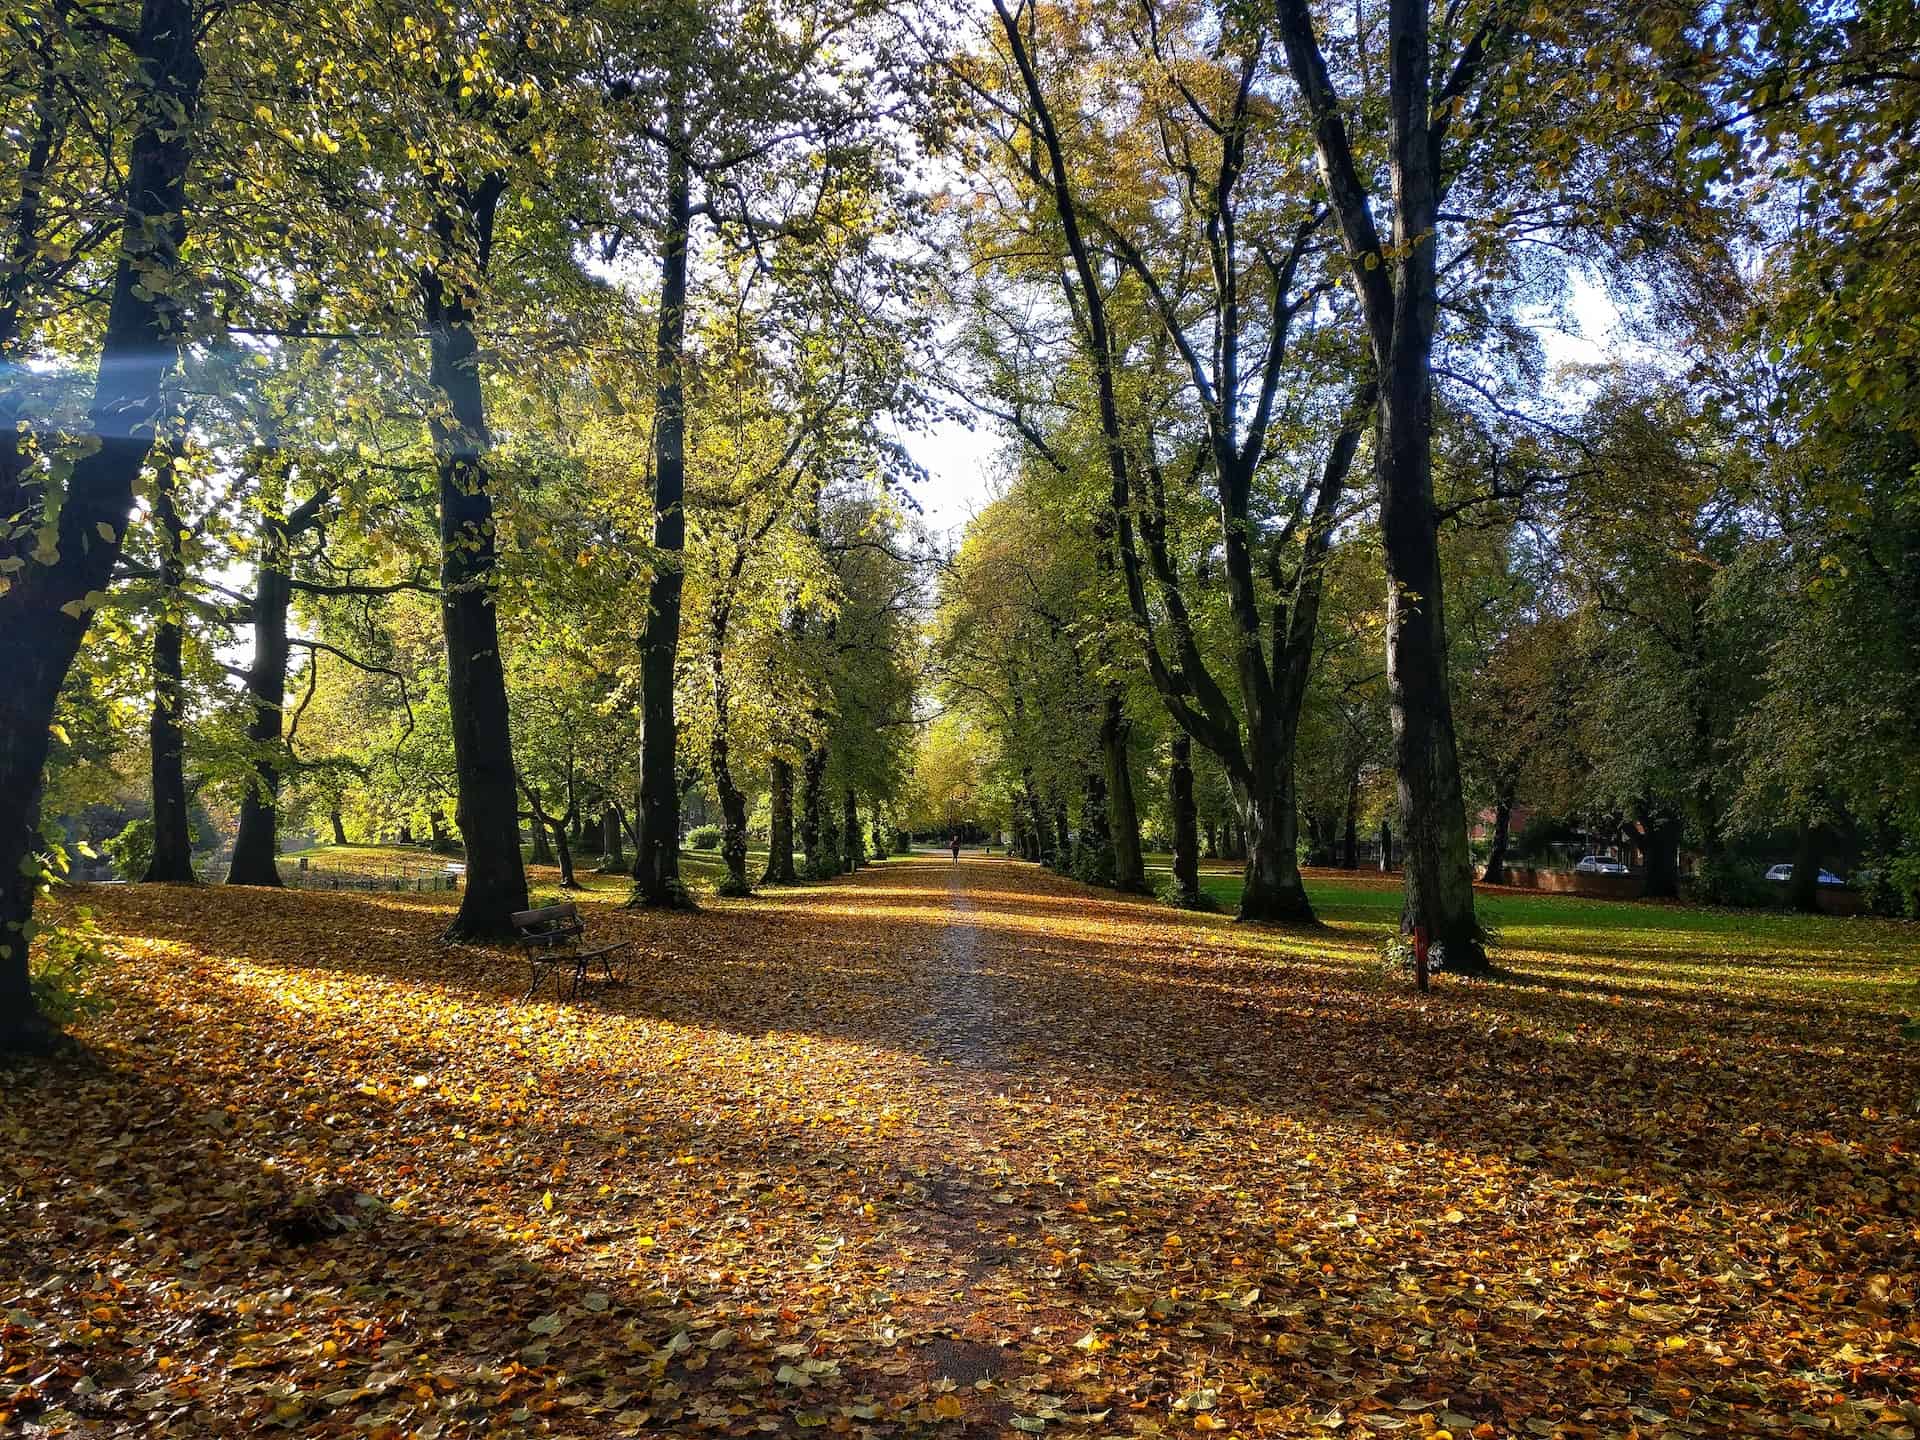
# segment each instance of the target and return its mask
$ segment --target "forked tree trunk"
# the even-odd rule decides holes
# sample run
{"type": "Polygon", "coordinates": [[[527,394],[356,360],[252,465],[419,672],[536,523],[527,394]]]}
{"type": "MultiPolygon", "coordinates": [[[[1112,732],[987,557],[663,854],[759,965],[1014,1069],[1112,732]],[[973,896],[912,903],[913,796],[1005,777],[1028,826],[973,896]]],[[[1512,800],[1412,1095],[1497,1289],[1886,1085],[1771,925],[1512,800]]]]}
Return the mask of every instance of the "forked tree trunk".
{"type": "Polygon", "coordinates": [[[633,901],[641,906],[676,907],[687,903],[679,872],[680,812],[676,775],[675,670],[683,586],[685,442],[684,348],[692,199],[680,105],[670,105],[665,221],[661,238],[662,282],[656,336],[656,400],[654,434],[654,565],[641,644],[641,733],[633,901]]]}
{"type": "Polygon", "coordinates": [[[770,762],[769,833],[769,856],[762,884],[792,884],[796,879],[793,858],[794,834],[793,801],[793,766],[784,757],[774,756],[770,762]]]}
{"type": "Polygon", "coordinates": [[[1177,730],[1172,740],[1172,759],[1169,774],[1170,801],[1173,821],[1173,846],[1172,867],[1175,904],[1190,908],[1199,904],[1199,843],[1197,813],[1194,798],[1194,781],[1191,763],[1191,739],[1183,732],[1177,730]]]}
{"type": "MultiPolygon", "coordinates": [[[[100,446],[74,462],[55,529],[58,555],[50,564],[29,558],[0,599],[0,850],[0,1052],[43,1052],[55,1044],[59,1033],[36,1008],[29,977],[28,944],[40,876],[35,860],[45,764],[57,698],[93,613],[88,597],[105,591],[117,563],[137,481],[152,444],[166,380],[177,360],[184,298],[172,292],[184,233],[184,190],[204,74],[197,47],[200,19],[192,0],[144,0],[131,48],[136,65],[128,109],[134,114],[121,197],[125,215],[88,425],[100,446]]],[[[0,473],[0,514],[36,512],[43,498],[24,478],[0,473]]],[[[19,540],[0,541],[0,559],[14,559],[33,531],[29,526],[19,540]]]]}
{"type": "Polygon", "coordinates": [[[429,338],[431,386],[436,400],[430,422],[437,464],[442,562],[442,614],[447,653],[448,695],[457,783],[456,822],[465,846],[466,874],[459,911],[446,933],[448,940],[483,942],[512,938],[512,914],[527,908],[527,884],[521,853],[509,710],[492,584],[497,540],[486,462],[490,442],[467,271],[486,269],[503,183],[491,177],[475,187],[456,182],[435,220],[440,262],[452,273],[429,267],[422,273],[422,297],[429,338]]]}
{"type": "Polygon", "coordinates": [[[159,607],[154,626],[153,647],[154,695],[149,727],[154,849],[144,876],[134,877],[149,883],[193,883],[192,850],[184,766],[184,731],[187,697],[183,669],[183,628],[181,607],[185,577],[174,467],[161,463],[154,474],[153,525],[161,556],[159,607]]]}

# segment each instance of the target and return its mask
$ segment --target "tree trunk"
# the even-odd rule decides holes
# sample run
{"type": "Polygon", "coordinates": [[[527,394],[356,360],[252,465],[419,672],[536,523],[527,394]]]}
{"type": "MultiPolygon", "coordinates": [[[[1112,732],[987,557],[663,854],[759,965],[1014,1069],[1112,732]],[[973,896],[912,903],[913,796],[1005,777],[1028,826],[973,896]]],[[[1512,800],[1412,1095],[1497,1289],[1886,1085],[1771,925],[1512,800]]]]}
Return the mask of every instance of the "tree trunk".
{"type": "MultiPolygon", "coordinates": [[[[27,558],[0,603],[0,792],[0,990],[0,1052],[46,1052],[59,1034],[38,1010],[31,991],[27,954],[40,876],[35,854],[51,725],[61,688],[92,615],[88,597],[106,590],[119,555],[137,478],[148,457],[167,379],[177,360],[184,298],[174,293],[178,251],[186,232],[182,202],[204,72],[196,46],[201,21],[191,0],[144,0],[133,45],[139,105],[125,163],[124,222],[88,424],[100,446],[73,464],[56,529],[58,556],[50,564],[27,558]]],[[[37,511],[42,498],[14,475],[0,475],[0,514],[37,511]]],[[[17,539],[0,542],[0,559],[15,559],[32,534],[31,525],[17,539]]]]}
{"type": "Polygon", "coordinates": [[[1481,878],[1486,884],[1508,884],[1507,856],[1509,848],[1510,824],[1513,805],[1513,796],[1511,788],[1502,790],[1496,801],[1494,830],[1485,867],[1481,878]]]}
{"type": "Polygon", "coordinates": [[[1379,838],[1380,847],[1379,870],[1383,873],[1390,873],[1394,867],[1392,858],[1393,838],[1390,823],[1383,818],[1380,825],[1379,838]]]}
{"type": "Polygon", "coordinates": [[[1063,798],[1056,798],[1053,807],[1053,822],[1055,841],[1052,865],[1059,872],[1066,873],[1072,870],[1072,838],[1067,804],[1063,798]]]}
{"type": "Polygon", "coordinates": [[[649,586],[649,607],[642,638],[641,691],[642,725],[633,900],[636,904],[665,907],[684,906],[687,897],[679,875],[679,797],[676,779],[675,669],[683,588],[685,439],[684,345],[692,200],[680,105],[670,104],[665,223],[662,234],[662,284],[656,338],[657,371],[654,449],[654,570],[649,586]]]}
{"type": "Polygon", "coordinates": [[[1073,857],[1072,869],[1076,876],[1092,884],[1110,887],[1114,882],[1114,850],[1108,806],[1108,796],[1105,777],[1101,771],[1089,769],[1084,772],[1081,823],[1079,829],[1079,845],[1073,857]]]}
{"type": "Polygon", "coordinates": [[[558,884],[562,889],[579,889],[574,870],[572,846],[569,831],[570,822],[562,816],[549,821],[557,856],[560,873],[558,884]]]}
{"type": "Polygon", "coordinates": [[[842,831],[843,847],[842,858],[846,872],[851,873],[861,868],[865,858],[859,823],[856,792],[850,787],[844,790],[842,831]]]}
{"type": "Polygon", "coordinates": [[[529,864],[551,866],[557,862],[549,836],[549,830],[543,819],[536,813],[529,827],[531,848],[529,864]]]}
{"type": "Polygon", "coordinates": [[[288,614],[292,602],[288,526],[281,509],[281,497],[268,492],[279,474],[278,461],[269,456],[262,467],[263,504],[259,565],[253,600],[253,653],[246,676],[251,710],[247,734],[254,770],[241,800],[239,822],[226,883],[277,888],[283,883],[277,869],[277,794],[283,762],[284,690],[289,653],[288,614]]]}
{"type": "Polygon", "coordinates": [[[193,883],[192,849],[184,768],[184,731],[187,697],[183,669],[183,629],[181,607],[185,575],[174,467],[164,463],[156,467],[153,485],[153,525],[161,556],[161,587],[153,638],[154,696],[149,728],[152,802],[153,848],[148,868],[140,879],[149,883],[193,883]]]}
{"type": "Polygon", "coordinates": [[[1101,733],[1105,770],[1105,810],[1112,860],[1112,885],[1125,893],[1148,894],[1138,810],[1129,763],[1129,728],[1118,683],[1109,683],[1104,700],[1101,733]]]}
{"type": "Polygon", "coordinates": [[[1810,819],[1803,818],[1797,827],[1792,872],[1788,887],[1788,902],[1793,910],[1809,913],[1817,912],[1819,862],[1820,858],[1815,827],[1810,819]]]}
{"type": "Polygon", "coordinates": [[[448,847],[449,839],[447,833],[444,812],[437,807],[430,810],[428,814],[430,838],[430,845],[436,852],[448,847]]]}
{"type": "Polygon", "coordinates": [[[1246,922],[1313,923],[1316,919],[1298,868],[1298,825],[1292,769],[1264,765],[1257,754],[1254,758],[1255,773],[1266,781],[1261,787],[1247,792],[1241,798],[1244,840],[1244,885],[1236,918],[1246,922]]]}
{"type": "Polygon", "coordinates": [[[1216,820],[1210,819],[1205,822],[1206,845],[1204,854],[1206,859],[1217,860],[1221,858],[1219,835],[1220,826],[1216,820]]]}
{"type": "Polygon", "coordinates": [[[805,868],[809,879],[823,879],[840,871],[834,827],[829,814],[825,786],[830,754],[823,744],[809,751],[803,763],[802,836],[805,868]]]}
{"type": "Polygon", "coordinates": [[[344,846],[348,843],[341,813],[339,809],[335,808],[329,811],[329,819],[331,827],[333,842],[336,846],[344,846]]]}
{"type": "Polygon", "coordinates": [[[618,806],[608,805],[603,809],[601,846],[603,859],[600,869],[605,873],[621,873],[625,868],[623,837],[624,824],[618,806]]]}
{"type": "Polygon", "coordinates": [[[1173,902],[1181,907],[1194,908],[1200,902],[1198,828],[1191,757],[1191,740],[1184,732],[1176,729],[1172,741],[1172,759],[1169,772],[1170,803],[1173,821],[1173,902]]]}
{"type": "MultiPolygon", "coordinates": [[[[1678,899],[1680,894],[1679,850],[1683,832],[1683,822],[1677,817],[1666,817],[1644,824],[1642,850],[1644,866],[1643,898],[1678,899]]],[[[1504,841],[1504,829],[1497,829],[1496,841],[1504,841]]]]}
{"type": "Polygon", "coordinates": [[[794,832],[793,805],[793,766],[783,757],[775,756],[770,760],[769,838],[770,848],[768,862],[762,880],[762,884],[792,884],[796,879],[793,858],[794,832]]]}
{"type": "Polygon", "coordinates": [[[1429,0],[1391,0],[1387,7],[1389,143],[1393,223],[1391,248],[1382,244],[1305,0],[1277,0],[1276,15],[1290,70],[1311,114],[1322,180],[1337,220],[1371,343],[1378,380],[1375,451],[1381,534],[1388,581],[1387,670],[1405,861],[1402,932],[1424,931],[1449,970],[1483,974],[1489,965],[1474,908],[1471,862],[1450,697],[1432,469],[1432,356],[1437,308],[1437,229],[1442,178],[1432,117],[1429,0]]]}
{"type": "Polygon", "coordinates": [[[728,871],[721,893],[736,895],[750,894],[750,886],[747,875],[747,812],[745,795],[733,781],[728,756],[728,744],[723,735],[717,734],[710,748],[710,764],[721,807],[722,819],[721,855],[728,871]]]}
{"type": "Polygon", "coordinates": [[[485,459],[491,446],[467,276],[486,269],[503,183],[491,177],[476,188],[456,184],[435,219],[439,263],[452,273],[430,266],[422,272],[422,296],[430,349],[430,380],[436,403],[429,419],[437,462],[442,558],[442,614],[447,653],[448,699],[457,781],[456,822],[464,843],[467,868],[459,912],[445,934],[450,941],[482,942],[512,938],[511,914],[527,908],[527,884],[521,854],[509,711],[493,590],[497,537],[485,459]]]}
{"type": "Polygon", "coordinates": [[[1341,864],[1342,868],[1350,871],[1357,870],[1359,857],[1357,824],[1359,799],[1357,775],[1349,781],[1344,820],[1341,864]]]}

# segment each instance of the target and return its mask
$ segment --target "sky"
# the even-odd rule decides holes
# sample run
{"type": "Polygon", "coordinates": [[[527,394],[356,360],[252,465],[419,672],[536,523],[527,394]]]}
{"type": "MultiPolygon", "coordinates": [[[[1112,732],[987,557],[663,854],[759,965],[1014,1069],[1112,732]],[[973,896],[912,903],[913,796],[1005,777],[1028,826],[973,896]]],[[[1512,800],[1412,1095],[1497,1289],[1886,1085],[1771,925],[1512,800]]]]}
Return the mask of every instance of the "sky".
{"type": "MultiPolygon", "coordinates": [[[[991,500],[1004,438],[992,421],[983,419],[974,429],[950,420],[903,438],[907,450],[928,474],[914,490],[929,527],[937,538],[957,541],[971,516],[991,500]]],[[[1548,361],[1555,368],[1629,356],[1642,350],[1628,335],[1619,309],[1598,285],[1576,280],[1569,302],[1570,325],[1543,324],[1541,332],[1548,361]]]]}

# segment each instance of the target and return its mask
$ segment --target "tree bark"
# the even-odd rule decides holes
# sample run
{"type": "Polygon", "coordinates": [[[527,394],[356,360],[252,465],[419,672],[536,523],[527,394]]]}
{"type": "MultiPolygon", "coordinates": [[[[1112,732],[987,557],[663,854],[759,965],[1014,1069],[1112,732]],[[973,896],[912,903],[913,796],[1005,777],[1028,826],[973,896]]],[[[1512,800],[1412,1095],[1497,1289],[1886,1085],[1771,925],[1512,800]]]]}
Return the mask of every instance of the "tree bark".
{"type": "Polygon", "coordinates": [[[340,810],[336,808],[329,811],[329,819],[331,827],[333,842],[336,846],[345,846],[348,842],[340,810]]]}
{"type": "Polygon", "coordinates": [[[156,467],[153,486],[153,525],[161,557],[159,603],[154,625],[153,646],[154,695],[149,729],[153,835],[153,852],[142,882],[193,884],[192,849],[184,768],[185,725],[187,698],[183,667],[183,618],[181,609],[185,578],[174,468],[167,463],[156,467]]]}
{"type": "Polygon", "coordinates": [[[1106,812],[1113,858],[1112,885],[1125,893],[1148,894],[1138,808],[1130,767],[1129,725],[1117,681],[1107,685],[1103,703],[1101,732],[1105,771],[1106,812]]]}
{"type": "MultiPolygon", "coordinates": [[[[289,657],[288,612],[292,601],[288,525],[275,496],[263,492],[259,566],[253,597],[253,651],[246,680],[251,710],[247,734],[254,769],[242,799],[227,884],[276,887],[283,883],[277,869],[277,794],[282,768],[285,676],[289,657]]],[[[271,457],[262,470],[277,474],[271,457]]]]}
{"type": "Polygon", "coordinates": [[[1345,809],[1341,864],[1342,868],[1350,871],[1357,870],[1359,857],[1357,824],[1358,820],[1359,796],[1358,777],[1354,776],[1349,780],[1345,809]]]}
{"type": "MultiPolygon", "coordinates": [[[[28,952],[40,876],[35,854],[51,725],[62,685],[92,616],[90,597],[105,590],[118,560],[135,484],[152,446],[166,379],[176,365],[185,306],[173,290],[185,232],[184,191],[204,73],[197,47],[199,20],[193,0],[144,0],[132,47],[141,101],[126,158],[125,215],[88,425],[99,447],[75,461],[55,528],[59,556],[49,564],[29,559],[0,601],[0,795],[7,799],[0,809],[0,1052],[44,1052],[57,1043],[58,1032],[37,1009],[30,986],[28,952]]],[[[37,511],[43,496],[8,474],[5,514],[37,511]]],[[[31,528],[17,541],[0,542],[0,559],[13,559],[31,528]]]]}
{"type": "Polygon", "coordinates": [[[1053,807],[1053,824],[1055,840],[1052,865],[1058,872],[1070,872],[1072,868],[1072,838],[1067,804],[1063,798],[1056,798],[1053,807]]]}
{"type": "Polygon", "coordinates": [[[552,820],[550,826],[557,854],[560,873],[558,883],[562,889],[579,889],[574,870],[573,853],[569,832],[569,821],[563,817],[552,820]]]}
{"type": "Polygon", "coordinates": [[[675,670],[683,586],[685,441],[684,347],[692,200],[683,121],[678,103],[671,107],[667,160],[666,213],[661,239],[662,286],[656,336],[657,371],[654,464],[654,571],[649,586],[649,606],[641,644],[642,721],[634,871],[634,904],[674,908],[687,903],[679,872],[680,815],[676,771],[675,670]]]}
{"type": "Polygon", "coordinates": [[[1092,884],[1112,885],[1114,877],[1114,849],[1108,809],[1108,796],[1104,772],[1089,768],[1083,776],[1083,797],[1078,849],[1074,856],[1072,868],[1076,875],[1092,884]]]}
{"type": "Polygon", "coordinates": [[[762,884],[792,884],[797,879],[793,861],[794,831],[793,804],[793,766],[784,757],[774,756],[770,762],[769,835],[769,857],[762,884]]]}
{"type": "Polygon", "coordinates": [[[457,779],[456,822],[464,843],[467,869],[459,912],[445,934],[450,941],[483,942],[512,938],[511,914],[527,908],[527,882],[521,854],[509,710],[492,585],[497,539],[486,461],[491,446],[473,320],[471,284],[487,267],[503,182],[492,176],[477,185],[451,184],[435,220],[437,261],[422,272],[422,297],[430,350],[430,381],[436,402],[430,422],[437,464],[442,558],[442,613],[447,652],[448,696],[457,779]]]}
{"type": "Polygon", "coordinates": [[[1185,908],[1194,908],[1200,902],[1198,821],[1194,797],[1194,781],[1191,763],[1191,739],[1182,731],[1176,730],[1172,740],[1172,758],[1169,773],[1170,802],[1173,821],[1173,846],[1172,869],[1174,885],[1174,903],[1185,908]]]}

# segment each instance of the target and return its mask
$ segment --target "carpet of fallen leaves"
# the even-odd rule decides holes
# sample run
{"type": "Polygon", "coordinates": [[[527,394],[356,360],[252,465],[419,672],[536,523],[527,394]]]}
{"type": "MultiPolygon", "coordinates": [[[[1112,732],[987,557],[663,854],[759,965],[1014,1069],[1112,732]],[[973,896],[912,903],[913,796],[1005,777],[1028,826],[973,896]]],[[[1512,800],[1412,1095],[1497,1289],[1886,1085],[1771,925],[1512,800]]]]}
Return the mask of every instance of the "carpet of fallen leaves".
{"type": "Polygon", "coordinates": [[[895,860],[838,884],[710,903],[696,916],[627,912],[613,886],[588,897],[593,937],[635,941],[629,984],[524,1002],[525,965],[510,954],[436,944],[451,897],[126,888],[90,897],[117,957],[114,1010],[82,1028],[85,1057],[0,1073],[0,1433],[110,1435],[652,1435],[1467,1436],[1913,1436],[1920,1427],[1920,1182],[1914,1046],[1898,1030],[1915,932],[1870,921],[1803,922],[1798,952],[1687,929],[1654,907],[1616,906],[1620,929],[1507,934],[1509,979],[1440,983],[1424,1002],[1370,959],[1379,937],[1356,924],[1291,936],[1098,895],[1012,862],[895,860]]]}

